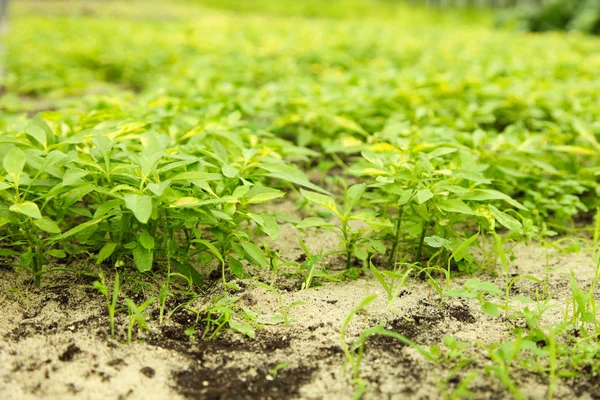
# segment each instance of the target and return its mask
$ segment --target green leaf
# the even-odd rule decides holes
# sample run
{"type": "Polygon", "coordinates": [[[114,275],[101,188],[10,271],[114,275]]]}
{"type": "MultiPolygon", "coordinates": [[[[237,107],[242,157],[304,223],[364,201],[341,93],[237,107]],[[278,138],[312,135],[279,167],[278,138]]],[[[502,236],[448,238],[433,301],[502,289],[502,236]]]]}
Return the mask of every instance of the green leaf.
{"type": "Polygon", "coordinates": [[[232,256],[229,256],[228,260],[228,264],[230,269],[234,274],[237,278],[242,279],[246,276],[245,275],[243,264],[236,258],[232,256]]]}
{"type": "Polygon", "coordinates": [[[99,134],[92,138],[92,142],[101,153],[102,155],[106,157],[110,151],[112,147],[113,143],[109,138],[104,135],[100,134],[99,134]]]}
{"type": "Polygon", "coordinates": [[[529,305],[530,304],[535,304],[536,302],[532,299],[528,297],[520,295],[518,295],[513,299],[515,300],[520,302],[520,303],[529,305]]]}
{"type": "Polygon", "coordinates": [[[470,207],[460,200],[456,199],[452,199],[450,200],[442,200],[437,203],[438,208],[444,211],[456,213],[460,213],[470,215],[475,215],[474,211],[470,207]]]}
{"type": "Polygon", "coordinates": [[[496,304],[487,301],[482,304],[481,308],[483,312],[489,315],[494,317],[498,317],[501,315],[496,304]]]}
{"type": "Polygon", "coordinates": [[[58,249],[52,249],[45,252],[45,253],[53,257],[61,259],[66,258],[67,254],[63,251],[58,249]]]}
{"type": "Polygon", "coordinates": [[[151,250],[154,248],[155,242],[154,237],[152,237],[145,229],[140,236],[138,238],[139,243],[147,250],[151,250]]]}
{"type": "Polygon", "coordinates": [[[243,197],[245,196],[249,193],[251,186],[247,185],[242,185],[244,186],[237,186],[231,196],[235,199],[238,200],[243,197]]]}
{"type": "Polygon", "coordinates": [[[59,240],[63,240],[67,238],[77,234],[97,224],[98,224],[106,218],[106,216],[101,218],[92,220],[86,222],[76,226],[68,231],[64,233],[56,235],[51,237],[52,241],[55,242],[59,240]]]}
{"type": "Polygon", "coordinates": [[[368,253],[366,249],[362,246],[357,246],[359,247],[355,247],[353,252],[357,259],[364,261],[365,260],[368,258],[368,253]]]}
{"type": "Polygon", "coordinates": [[[353,208],[355,207],[360,199],[363,195],[366,189],[366,183],[357,184],[352,186],[347,190],[346,195],[346,199],[344,207],[344,216],[348,216],[353,208]]]}
{"type": "Polygon", "coordinates": [[[40,127],[33,123],[29,123],[25,128],[25,133],[28,137],[33,143],[35,146],[36,142],[44,148],[47,146],[46,138],[46,134],[44,130],[40,127]]]}
{"type": "Polygon", "coordinates": [[[191,242],[201,244],[204,246],[223,264],[225,263],[224,259],[220,251],[211,243],[205,240],[201,239],[195,239],[191,242]]]}
{"type": "Polygon", "coordinates": [[[130,299],[125,300],[131,315],[133,315],[140,329],[144,330],[148,330],[149,329],[146,321],[145,318],[142,313],[143,309],[138,308],[134,302],[130,299]]]}
{"type": "Polygon", "coordinates": [[[269,265],[265,257],[263,252],[260,247],[255,244],[251,243],[241,243],[242,246],[246,254],[249,258],[246,259],[255,265],[267,268],[270,266],[269,265]]]}
{"type": "Polygon", "coordinates": [[[139,272],[147,272],[152,269],[153,257],[153,252],[145,249],[141,246],[138,246],[132,250],[135,264],[139,272]]]}
{"type": "Polygon", "coordinates": [[[273,217],[268,214],[264,213],[260,214],[260,215],[252,213],[248,213],[251,219],[255,221],[259,226],[263,232],[267,234],[271,239],[276,240],[280,234],[279,227],[276,221],[273,217]]]}
{"type": "Polygon", "coordinates": [[[3,166],[6,171],[12,178],[18,184],[26,162],[26,155],[19,147],[14,147],[8,152],[4,158],[3,162],[3,166]]]}
{"type": "Polygon", "coordinates": [[[147,186],[150,191],[155,195],[158,196],[162,196],[167,187],[171,184],[171,180],[166,180],[164,181],[163,181],[158,184],[153,183],[149,183],[147,186]]]}
{"type": "Polygon", "coordinates": [[[519,233],[523,231],[521,222],[516,219],[508,214],[501,211],[492,205],[488,205],[489,208],[495,220],[503,226],[511,231],[519,233]]]}
{"type": "Polygon", "coordinates": [[[228,323],[230,328],[233,330],[243,334],[251,338],[255,338],[257,336],[253,327],[247,324],[239,323],[229,320],[228,323]]]}
{"type": "Polygon", "coordinates": [[[53,233],[61,233],[61,230],[57,224],[57,223],[47,218],[43,218],[41,219],[35,220],[34,223],[38,228],[46,232],[53,233]]]}
{"type": "Polygon", "coordinates": [[[274,190],[274,188],[272,192],[265,192],[256,194],[249,199],[248,202],[250,204],[255,204],[262,203],[283,197],[286,194],[280,190],[274,190]]]}
{"type": "Polygon", "coordinates": [[[63,207],[71,207],[75,203],[79,201],[86,195],[89,193],[100,189],[92,183],[87,183],[80,186],[76,186],[64,195],[64,200],[63,207]]]}
{"type": "Polygon", "coordinates": [[[338,216],[341,216],[338,210],[334,200],[329,196],[313,192],[305,191],[304,189],[300,189],[303,196],[309,201],[325,208],[332,212],[338,216]]]}
{"type": "Polygon", "coordinates": [[[435,248],[439,248],[443,247],[451,251],[452,250],[451,245],[449,240],[433,235],[435,236],[429,236],[424,238],[424,242],[429,246],[435,248]]]}
{"type": "Polygon", "coordinates": [[[423,189],[419,191],[418,191],[416,195],[417,200],[418,204],[422,204],[434,197],[434,194],[428,189],[423,189]]]}
{"type": "Polygon", "coordinates": [[[107,259],[112,255],[118,244],[114,243],[106,243],[99,252],[97,258],[96,264],[100,264],[107,259]]]}
{"type": "Polygon", "coordinates": [[[251,189],[250,189],[246,197],[248,200],[247,202],[250,204],[257,204],[266,202],[274,199],[283,197],[285,194],[285,192],[279,190],[268,188],[261,186],[255,186],[251,189]]]}
{"type": "Polygon", "coordinates": [[[258,166],[262,169],[268,172],[267,176],[277,179],[279,179],[293,183],[310,189],[325,194],[330,194],[329,192],[311,183],[303,172],[293,165],[288,165],[279,163],[267,162],[263,162],[258,166]]]}
{"type": "Polygon", "coordinates": [[[131,194],[128,194],[124,196],[126,207],[132,211],[138,221],[144,224],[147,223],[152,213],[152,200],[151,196],[131,194]]]}
{"type": "Polygon", "coordinates": [[[196,286],[202,286],[203,282],[202,277],[198,272],[192,265],[185,263],[175,263],[176,269],[180,271],[182,275],[186,277],[192,281],[196,286]]]}
{"type": "Polygon", "coordinates": [[[210,173],[199,171],[186,171],[188,172],[183,172],[171,178],[171,181],[175,182],[178,181],[190,181],[188,182],[197,181],[206,181],[223,180],[223,175],[215,173],[210,173]]]}
{"type": "Polygon", "coordinates": [[[72,185],[76,183],[80,183],[82,178],[88,175],[88,171],[77,169],[69,169],[63,176],[63,185],[66,186],[72,185]]]}
{"type": "Polygon", "coordinates": [[[471,291],[475,291],[483,293],[489,293],[497,296],[501,296],[505,293],[493,283],[491,282],[480,281],[479,279],[475,278],[471,278],[465,282],[464,287],[471,291]]]}
{"type": "Polygon", "coordinates": [[[20,203],[11,205],[9,209],[11,211],[22,214],[35,219],[41,219],[42,216],[38,207],[35,203],[28,201],[20,203]]]}
{"type": "Polygon", "coordinates": [[[488,189],[473,189],[461,196],[462,200],[481,201],[498,200],[502,200],[515,207],[522,210],[526,210],[526,208],[520,203],[509,196],[503,193],[496,190],[488,189]]]}
{"type": "Polygon", "coordinates": [[[224,165],[221,169],[222,172],[225,177],[229,178],[233,178],[237,177],[240,171],[236,168],[229,165],[224,165]]]}
{"type": "Polygon", "coordinates": [[[25,133],[32,138],[33,138],[45,147],[49,145],[54,144],[55,136],[52,130],[48,125],[42,116],[38,113],[25,128],[25,133]]]}
{"type": "Polygon", "coordinates": [[[332,120],[338,127],[351,132],[357,133],[365,137],[369,136],[368,132],[367,132],[355,121],[345,117],[336,115],[331,117],[332,120]]]}
{"type": "Polygon", "coordinates": [[[471,244],[473,244],[479,235],[479,231],[473,235],[459,244],[454,250],[451,257],[457,262],[463,260],[465,256],[469,253],[471,244]]]}

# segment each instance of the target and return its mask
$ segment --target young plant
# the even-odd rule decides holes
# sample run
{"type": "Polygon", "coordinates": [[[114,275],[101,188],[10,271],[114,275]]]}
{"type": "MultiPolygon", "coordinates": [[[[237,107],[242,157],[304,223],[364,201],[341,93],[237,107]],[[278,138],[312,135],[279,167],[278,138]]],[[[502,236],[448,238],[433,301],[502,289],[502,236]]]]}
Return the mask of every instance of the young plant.
{"type": "Polygon", "coordinates": [[[290,318],[289,311],[293,308],[305,304],[304,302],[292,302],[291,304],[287,305],[284,304],[282,294],[273,287],[262,282],[255,282],[255,285],[264,289],[276,295],[278,299],[278,302],[281,313],[281,318],[285,326],[289,327],[290,318]]]}
{"type": "Polygon", "coordinates": [[[318,217],[308,217],[296,225],[297,229],[304,230],[310,228],[323,228],[334,232],[340,237],[340,247],[345,253],[347,270],[352,266],[352,261],[354,257],[366,262],[369,255],[378,252],[383,254],[385,250],[383,243],[378,240],[369,237],[369,233],[389,226],[388,222],[377,217],[375,213],[365,210],[353,214],[353,209],[357,206],[366,190],[366,184],[362,183],[349,187],[345,192],[343,206],[336,204],[335,200],[330,196],[308,191],[301,189],[302,194],[309,202],[319,206],[332,213],[340,224],[334,224],[318,217]],[[353,221],[357,226],[353,225],[353,221]]]}
{"type": "Polygon", "coordinates": [[[391,307],[398,296],[403,287],[408,286],[406,281],[412,272],[416,270],[416,266],[412,264],[408,264],[406,269],[401,272],[397,269],[403,265],[396,263],[393,271],[383,270],[381,271],[372,263],[372,256],[369,260],[369,269],[384,289],[387,295],[388,307],[391,307]]]}
{"type": "Polygon", "coordinates": [[[106,283],[106,279],[104,274],[100,271],[99,276],[100,280],[94,282],[93,286],[105,296],[106,302],[109,317],[109,321],[111,336],[114,337],[115,331],[115,314],[119,293],[119,274],[120,273],[116,272],[112,290],[112,294],[109,294],[108,287],[106,283]]]}
{"type": "Polygon", "coordinates": [[[312,286],[314,277],[317,277],[329,281],[339,281],[339,279],[329,274],[322,268],[318,268],[322,260],[333,253],[323,254],[321,250],[320,254],[313,255],[302,239],[298,238],[299,243],[307,258],[300,264],[299,268],[307,273],[306,274],[301,286],[302,290],[308,289],[312,286]]]}
{"type": "Polygon", "coordinates": [[[189,306],[184,307],[186,310],[196,314],[196,323],[200,322],[204,323],[205,327],[202,335],[202,339],[212,340],[218,337],[222,329],[227,326],[232,330],[252,338],[256,337],[255,328],[260,326],[255,322],[257,315],[249,310],[237,305],[239,297],[227,295],[225,294],[212,299],[210,304],[207,305],[202,311],[189,306]]]}
{"type": "Polygon", "coordinates": [[[158,299],[154,297],[147,300],[139,306],[136,305],[134,301],[128,298],[125,301],[128,309],[129,315],[127,331],[127,344],[130,344],[131,342],[133,331],[133,327],[137,321],[139,331],[149,331],[150,329],[143,314],[143,312],[146,308],[158,299]]]}
{"type": "Polygon", "coordinates": [[[349,313],[345,320],[340,331],[339,340],[340,345],[345,356],[344,369],[346,373],[346,366],[349,365],[351,373],[351,383],[357,387],[352,399],[360,399],[363,395],[366,389],[366,384],[360,377],[360,367],[363,357],[366,340],[373,335],[379,335],[391,337],[398,340],[403,343],[412,347],[420,353],[425,358],[430,361],[436,361],[436,356],[404,336],[395,332],[387,330],[381,325],[365,329],[353,343],[349,346],[346,339],[347,330],[355,315],[363,310],[378,297],[375,295],[371,295],[367,297],[349,313]]]}

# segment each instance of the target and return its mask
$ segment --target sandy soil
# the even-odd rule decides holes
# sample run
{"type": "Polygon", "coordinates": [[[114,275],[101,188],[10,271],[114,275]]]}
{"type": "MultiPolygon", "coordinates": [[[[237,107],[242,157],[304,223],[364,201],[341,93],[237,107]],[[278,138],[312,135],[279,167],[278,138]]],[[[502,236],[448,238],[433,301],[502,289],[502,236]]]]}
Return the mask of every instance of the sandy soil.
{"type": "MultiPolygon", "coordinates": [[[[127,311],[117,312],[117,336],[111,339],[104,299],[92,286],[93,280],[62,273],[45,275],[41,289],[36,288],[25,273],[5,268],[0,270],[0,303],[4,309],[0,316],[0,399],[350,399],[354,389],[344,371],[344,356],[340,346],[340,329],[348,313],[371,293],[379,297],[354,319],[348,330],[347,341],[354,340],[364,329],[382,322],[387,329],[397,332],[426,347],[440,344],[445,334],[470,344],[471,370],[479,371],[469,386],[475,398],[511,398],[498,380],[484,374],[484,366],[489,364],[486,349],[489,344],[507,339],[512,329],[503,318],[492,318],[482,313],[476,301],[449,299],[443,303],[423,280],[411,280],[391,305],[381,285],[369,275],[354,281],[326,283],[299,291],[300,279],[279,274],[272,283],[280,290],[283,304],[304,303],[290,309],[291,324],[266,325],[257,330],[255,340],[229,330],[213,341],[193,340],[183,331],[194,324],[195,315],[181,307],[162,325],[158,324],[158,308],[152,305],[146,312],[151,332],[136,334],[133,344],[125,344],[127,311]],[[286,366],[274,373],[272,368],[284,362],[286,366]]],[[[391,338],[376,336],[368,339],[360,374],[367,384],[366,399],[437,399],[455,389],[466,376],[464,372],[454,373],[446,366],[429,362],[413,348],[391,338]]],[[[594,272],[591,258],[585,254],[565,254],[538,246],[519,246],[511,268],[517,273],[544,277],[547,258],[552,271],[549,282],[555,308],[544,317],[549,324],[563,317],[565,301],[570,295],[568,276],[573,271],[582,287],[589,285],[594,272]]],[[[256,278],[236,281],[241,289],[236,307],[252,310],[264,321],[274,321],[282,315],[277,295],[253,284],[257,278],[269,282],[274,277],[266,271],[256,271],[256,278]]],[[[561,381],[554,398],[598,398],[596,382],[573,378],[561,381]]],[[[549,384],[545,378],[520,372],[512,376],[527,398],[544,398],[549,384]]],[[[286,255],[289,259],[301,259],[302,253],[292,226],[283,225],[281,242],[287,242],[286,255]]],[[[216,279],[203,295],[188,304],[198,310],[222,290],[216,279]]],[[[329,234],[314,234],[305,239],[312,248],[335,245],[329,234]]],[[[149,289],[133,291],[134,286],[126,283],[123,290],[139,303],[152,294],[149,289]]],[[[186,299],[182,294],[169,298],[166,311],[172,311],[186,299]]],[[[531,281],[521,281],[515,285],[515,291],[525,293],[535,286],[531,281]]],[[[467,279],[458,277],[452,284],[457,288],[467,279]]],[[[331,269],[338,267],[334,258],[326,261],[331,269]]],[[[502,284],[501,277],[481,277],[502,284]]]]}

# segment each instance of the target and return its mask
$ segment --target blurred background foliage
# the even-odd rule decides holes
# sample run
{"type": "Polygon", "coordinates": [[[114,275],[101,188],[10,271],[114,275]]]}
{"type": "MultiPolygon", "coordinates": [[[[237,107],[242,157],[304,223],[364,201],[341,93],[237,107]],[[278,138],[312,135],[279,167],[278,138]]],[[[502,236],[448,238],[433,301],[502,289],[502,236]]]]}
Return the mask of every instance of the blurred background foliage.
{"type": "Polygon", "coordinates": [[[419,24],[458,23],[463,24],[490,25],[495,22],[496,27],[513,29],[517,28],[532,32],[576,30],[592,34],[600,34],[600,0],[332,0],[328,1],[316,0],[199,0],[147,1],[131,0],[127,1],[71,0],[48,0],[16,1],[12,0],[11,13],[18,15],[36,13],[40,14],[104,16],[114,18],[154,18],[171,19],[189,16],[190,7],[197,9],[197,13],[218,12],[322,18],[374,18],[395,19],[400,23],[419,24]],[[131,3],[139,3],[138,7],[132,8],[131,3]]]}

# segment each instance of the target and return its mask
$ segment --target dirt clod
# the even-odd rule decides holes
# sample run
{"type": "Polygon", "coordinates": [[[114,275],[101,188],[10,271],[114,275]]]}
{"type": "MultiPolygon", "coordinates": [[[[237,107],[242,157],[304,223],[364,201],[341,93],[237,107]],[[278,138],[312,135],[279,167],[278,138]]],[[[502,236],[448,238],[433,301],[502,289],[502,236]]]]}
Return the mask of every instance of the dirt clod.
{"type": "Polygon", "coordinates": [[[64,352],[59,356],[59,360],[64,362],[68,362],[73,361],[74,357],[78,354],[82,352],[80,348],[76,345],[74,344],[70,344],[64,352]]]}
{"type": "Polygon", "coordinates": [[[157,372],[151,367],[146,366],[146,367],[141,368],[140,371],[142,374],[149,378],[153,378],[157,372]]]}

